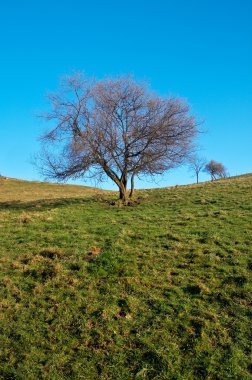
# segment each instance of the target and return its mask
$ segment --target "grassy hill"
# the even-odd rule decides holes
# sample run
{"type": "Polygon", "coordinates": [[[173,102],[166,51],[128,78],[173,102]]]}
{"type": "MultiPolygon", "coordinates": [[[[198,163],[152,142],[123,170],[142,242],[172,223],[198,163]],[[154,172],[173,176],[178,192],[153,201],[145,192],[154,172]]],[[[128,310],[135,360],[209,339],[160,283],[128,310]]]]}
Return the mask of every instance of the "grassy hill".
{"type": "Polygon", "coordinates": [[[1,281],[0,322],[0,379],[49,379],[103,379],[125,380],[130,379],[252,379],[251,350],[251,330],[252,210],[252,174],[209,183],[136,192],[136,204],[125,208],[111,202],[118,194],[77,186],[48,184],[7,179],[0,179],[0,249],[1,281]]]}

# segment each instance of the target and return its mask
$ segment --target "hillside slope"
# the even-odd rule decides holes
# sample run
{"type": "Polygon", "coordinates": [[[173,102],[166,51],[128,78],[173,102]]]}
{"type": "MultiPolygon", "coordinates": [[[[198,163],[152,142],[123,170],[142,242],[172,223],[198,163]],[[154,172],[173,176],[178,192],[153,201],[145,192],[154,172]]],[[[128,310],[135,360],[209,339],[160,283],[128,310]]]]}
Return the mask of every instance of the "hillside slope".
{"type": "Polygon", "coordinates": [[[75,198],[91,196],[105,192],[105,191],[100,189],[84,186],[73,185],[53,183],[46,182],[30,181],[16,179],[12,178],[0,177],[0,202],[31,202],[39,200],[53,199],[60,198],[58,199],[67,198],[75,198]]]}
{"type": "Polygon", "coordinates": [[[58,185],[19,183],[0,184],[0,255],[1,275],[0,328],[1,335],[0,354],[0,379],[91,379],[174,379],[250,379],[252,375],[251,356],[251,320],[252,220],[252,174],[209,183],[163,189],[138,191],[136,195],[137,204],[128,208],[109,202],[117,195],[90,189],[85,194],[82,187],[58,185]]]}

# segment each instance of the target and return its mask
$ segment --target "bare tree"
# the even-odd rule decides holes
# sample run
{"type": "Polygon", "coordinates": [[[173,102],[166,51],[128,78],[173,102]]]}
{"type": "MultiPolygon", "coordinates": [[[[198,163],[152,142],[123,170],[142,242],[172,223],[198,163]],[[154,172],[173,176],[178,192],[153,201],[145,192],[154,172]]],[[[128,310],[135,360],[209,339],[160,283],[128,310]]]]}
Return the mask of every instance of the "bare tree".
{"type": "Polygon", "coordinates": [[[217,179],[220,178],[225,178],[227,175],[226,169],[222,163],[217,162],[213,160],[211,160],[205,167],[205,171],[209,174],[211,175],[211,179],[212,181],[217,179]]]}
{"type": "Polygon", "coordinates": [[[198,156],[199,155],[194,154],[189,157],[189,169],[194,172],[196,176],[197,183],[198,185],[199,179],[199,175],[201,171],[205,168],[206,163],[206,159],[198,156]]]}
{"type": "Polygon", "coordinates": [[[80,73],[63,79],[60,91],[56,94],[50,96],[51,111],[44,116],[52,125],[50,130],[41,137],[43,143],[42,152],[40,156],[40,167],[45,177],[61,180],[65,180],[69,178],[92,177],[102,181],[104,174],[118,185],[121,200],[126,201],[128,180],[131,184],[130,197],[134,191],[134,176],[160,174],[182,163],[190,151],[197,129],[194,117],[190,115],[188,105],[178,98],[162,98],[149,91],[146,84],[136,82],[130,77],[123,77],[103,80],[96,82],[87,80],[80,73]]]}

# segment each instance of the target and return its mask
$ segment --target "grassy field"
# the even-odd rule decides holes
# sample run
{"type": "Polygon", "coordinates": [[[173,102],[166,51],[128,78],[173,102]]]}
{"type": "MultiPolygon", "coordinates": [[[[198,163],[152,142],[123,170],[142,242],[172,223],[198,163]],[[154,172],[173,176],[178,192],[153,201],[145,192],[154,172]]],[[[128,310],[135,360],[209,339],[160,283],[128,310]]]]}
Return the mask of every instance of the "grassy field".
{"type": "Polygon", "coordinates": [[[252,379],[251,348],[251,293],[252,247],[252,174],[210,183],[136,192],[136,204],[125,207],[113,202],[118,194],[82,187],[0,179],[0,257],[1,273],[0,330],[0,378],[11,380],[48,379],[122,380],[133,379],[214,379],[252,379]]]}

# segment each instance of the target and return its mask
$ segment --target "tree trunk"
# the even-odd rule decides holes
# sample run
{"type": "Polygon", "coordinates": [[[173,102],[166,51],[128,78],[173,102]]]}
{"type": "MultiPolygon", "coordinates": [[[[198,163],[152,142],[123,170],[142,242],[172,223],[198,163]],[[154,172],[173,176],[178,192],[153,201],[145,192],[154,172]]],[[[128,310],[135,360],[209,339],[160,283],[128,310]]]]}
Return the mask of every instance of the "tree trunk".
{"type": "Polygon", "coordinates": [[[132,174],[131,181],[131,190],[129,196],[131,199],[134,193],[134,174],[132,174]]]}
{"type": "Polygon", "coordinates": [[[120,200],[123,200],[121,201],[126,202],[127,198],[126,189],[122,187],[120,187],[119,190],[119,196],[120,200]]]}
{"type": "Polygon", "coordinates": [[[125,178],[120,182],[119,189],[119,196],[120,200],[122,200],[125,204],[127,200],[127,179],[125,178]]]}
{"type": "Polygon", "coordinates": [[[197,185],[199,181],[199,175],[200,174],[196,173],[197,181],[197,185]]]}

